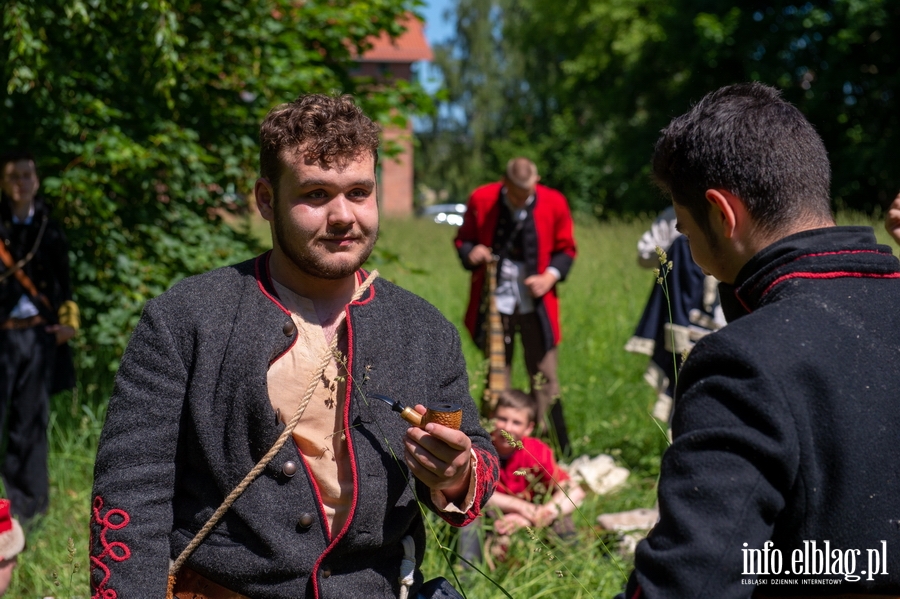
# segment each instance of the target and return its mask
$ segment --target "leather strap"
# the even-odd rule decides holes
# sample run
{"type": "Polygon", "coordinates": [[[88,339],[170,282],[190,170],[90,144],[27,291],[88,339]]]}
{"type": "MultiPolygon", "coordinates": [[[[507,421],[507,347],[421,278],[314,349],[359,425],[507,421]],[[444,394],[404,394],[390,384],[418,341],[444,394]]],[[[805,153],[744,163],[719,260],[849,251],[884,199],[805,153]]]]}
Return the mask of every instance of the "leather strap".
{"type": "Polygon", "coordinates": [[[22,319],[12,318],[0,323],[0,330],[18,330],[36,327],[46,323],[45,319],[41,315],[36,315],[31,317],[22,319]]]}
{"type": "Polygon", "coordinates": [[[34,246],[31,250],[23,259],[16,263],[13,257],[2,240],[0,240],[0,259],[6,267],[7,271],[2,278],[6,278],[12,274],[18,281],[31,297],[38,300],[42,303],[52,312],[52,307],[46,297],[38,291],[36,287],[28,275],[24,272],[23,268],[33,257],[42,239],[48,220],[45,215],[43,220],[36,240],[34,246]]]}

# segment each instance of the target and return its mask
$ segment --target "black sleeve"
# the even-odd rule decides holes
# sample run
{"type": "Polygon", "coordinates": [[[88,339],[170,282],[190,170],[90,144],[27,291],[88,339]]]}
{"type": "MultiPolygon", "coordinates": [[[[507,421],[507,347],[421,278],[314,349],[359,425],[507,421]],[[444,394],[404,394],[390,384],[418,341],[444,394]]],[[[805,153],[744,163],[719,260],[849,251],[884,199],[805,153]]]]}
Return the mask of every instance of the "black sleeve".
{"type": "Polygon", "coordinates": [[[791,414],[776,376],[762,367],[760,358],[731,335],[726,344],[718,333],[701,340],[693,350],[681,371],[673,423],[674,441],[663,456],[658,489],[660,521],[635,552],[635,568],[625,593],[628,599],[696,598],[725,599],[749,598],[755,587],[741,584],[743,543],[758,548],[771,537],[774,519],[785,506],[785,495],[791,487],[799,469],[799,443],[791,414]]]}
{"type": "Polygon", "coordinates": [[[173,501],[175,480],[175,459],[188,375],[187,369],[164,317],[152,299],[148,304],[133,334],[117,375],[97,453],[91,512],[91,561],[98,566],[92,569],[92,589],[102,597],[114,590],[121,597],[164,597],[170,557],[169,535],[173,526],[173,501]]]}

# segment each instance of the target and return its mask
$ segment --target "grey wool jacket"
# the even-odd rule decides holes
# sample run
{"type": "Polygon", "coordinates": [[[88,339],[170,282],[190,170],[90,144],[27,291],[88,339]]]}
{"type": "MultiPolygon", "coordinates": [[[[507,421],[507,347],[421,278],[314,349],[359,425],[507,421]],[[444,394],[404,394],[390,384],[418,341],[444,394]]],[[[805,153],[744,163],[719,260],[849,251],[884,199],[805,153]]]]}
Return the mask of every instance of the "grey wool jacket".
{"type": "MultiPolygon", "coordinates": [[[[343,419],[355,485],[347,525],[330,535],[315,483],[290,439],[188,560],[188,567],[230,589],[256,599],[397,597],[404,536],[415,538],[417,564],[422,562],[426,532],[418,500],[456,527],[475,518],[492,491],[497,477],[497,457],[469,394],[466,368],[456,329],[427,301],[378,278],[361,299],[347,307],[347,357],[349,374],[343,419]],[[365,399],[375,392],[410,405],[455,402],[464,404],[463,430],[471,437],[477,461],[475,503],[467,513],[440,512],[432,505],[428,488],[411,476],[403,460],[403,438],[409,425],[382,402],[365,399]]],[[[279,302],[268,273],[268,253],[253,260],[186,279],[147,304],[120,366],[97,456],[91,518],[91,577],[94,596],[139,599],[164,597],[168,567],[224,499],[274,443],[283,428],[271,406],[267,390],[267,368],[289,350],[298,335],[287,311],[279,302]]],[[[411,596],[424,580],[418,569],[411,596]]]]}

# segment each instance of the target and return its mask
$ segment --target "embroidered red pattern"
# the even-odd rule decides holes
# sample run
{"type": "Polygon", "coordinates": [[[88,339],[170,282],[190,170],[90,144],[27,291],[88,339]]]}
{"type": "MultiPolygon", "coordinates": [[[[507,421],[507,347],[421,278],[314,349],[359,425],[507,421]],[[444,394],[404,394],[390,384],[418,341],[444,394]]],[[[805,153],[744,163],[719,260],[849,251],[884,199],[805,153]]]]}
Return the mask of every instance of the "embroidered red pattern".
{"type": "Polygon", "coordinates": [[[476,477],[476,487],[472,507],[464,514],[452,512],[438,512],[440,517],[453,526],[457,527],[464,526],[472,522],[480,514],[480,507],[484,501],[485,495],[491,493],[496,486],[499,475],[497,460],[488,452],[479,448],[473,448],[477,456],[476,477]]]}
{"type": "Polygon", "coordinates": [[[98,496],[93,500],[92,513],[92,528],[95,524],[99,529],[99,541],[101,550],[99,554],[90,556],[92,580],[94,570],[100,570],[103,574],[102,580],[96,585],[92,599],[117,599],[118,595],[116,590],[105,588],[110,578],[110,569],[104,561],[108,558],[115,562],[122,562],[128,560],[131,556],[130,550],[126,544],[118,541],[108,542],[106,536],[108,531],[120,530],[128,525],[130,520],[128,513],[120,509],[109,509],[104,516],[100,514],[103,508],[103,499],[98,496]]]}

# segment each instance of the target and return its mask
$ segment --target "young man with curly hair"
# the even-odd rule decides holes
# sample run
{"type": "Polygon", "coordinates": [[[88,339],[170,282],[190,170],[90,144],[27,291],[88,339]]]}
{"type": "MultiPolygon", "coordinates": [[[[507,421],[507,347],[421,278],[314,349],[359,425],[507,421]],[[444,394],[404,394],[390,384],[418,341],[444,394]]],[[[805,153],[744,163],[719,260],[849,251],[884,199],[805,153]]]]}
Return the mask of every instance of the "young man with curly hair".
{"type": "Polygon", "coordinates": [[[379,226],[375,170],[380,130],[347,96],[307,95],[272,110],[261,127],[261,175],[255,186],[257,205],[272,229],[273,250],[247,262],[190,278],[148,303],[121,365],[97,457],[93,507],[92,584],[98,596],[162,597],[168,569],[227,496],[303,410],[286,443],[191,554],[175,578],[175,597],[236,598],[240,597],[303,598],[428,596],[421,572],[409,568],[424,556],[425,529],[419,501],[453,525],[464,525],[477,516],[496,481],[497,459],[468,392],[466,369],[456,329],[424,300],[379,278],[369,285],[362,267],[376,241],[379,226]],[[464,406],[461,431],[430,423],[423,429],[408,426],[372,395],[381,393],[409,405],[454,402],[464,406]],[[404,585],[399,580],[403,564],[408,570],[404,585]]]}

